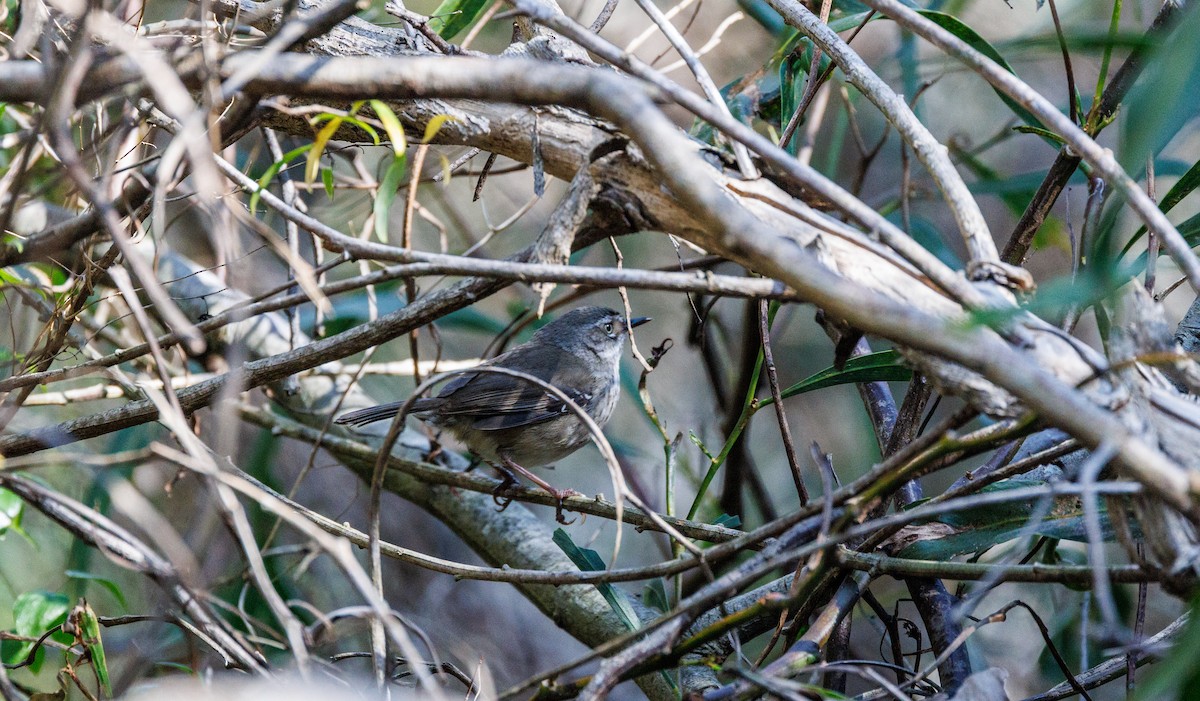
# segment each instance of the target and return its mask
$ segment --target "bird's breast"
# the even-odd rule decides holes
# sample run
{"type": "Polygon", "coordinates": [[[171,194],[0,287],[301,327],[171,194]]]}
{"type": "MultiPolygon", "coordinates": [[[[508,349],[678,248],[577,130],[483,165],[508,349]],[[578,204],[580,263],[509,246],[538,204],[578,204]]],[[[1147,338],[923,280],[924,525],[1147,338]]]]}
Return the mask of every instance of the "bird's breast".
{"type": "Polygon", "coordinates": [[[593,389],[593,396],[588,405],[588,413],[599,426],[603,427],[612,415],[619,397],[619,379],[593,389]]]}

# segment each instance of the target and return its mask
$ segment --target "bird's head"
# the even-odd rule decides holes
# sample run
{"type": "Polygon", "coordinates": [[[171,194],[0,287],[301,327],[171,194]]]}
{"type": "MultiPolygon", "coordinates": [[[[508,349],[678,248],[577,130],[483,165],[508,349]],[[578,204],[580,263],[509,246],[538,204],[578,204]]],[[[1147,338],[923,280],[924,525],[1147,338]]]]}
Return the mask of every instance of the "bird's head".
{"type": "Polygon", "coordinates": [[[637,317],[627,320],[623,314],[614,310],[597,306],[588,306],[572,310],[538,330],[533,340],[555,345],[576,354],[582,354],[591,351],[604,358],[616,362],[630,329],[650,321],[649,317],[637,317]]]}

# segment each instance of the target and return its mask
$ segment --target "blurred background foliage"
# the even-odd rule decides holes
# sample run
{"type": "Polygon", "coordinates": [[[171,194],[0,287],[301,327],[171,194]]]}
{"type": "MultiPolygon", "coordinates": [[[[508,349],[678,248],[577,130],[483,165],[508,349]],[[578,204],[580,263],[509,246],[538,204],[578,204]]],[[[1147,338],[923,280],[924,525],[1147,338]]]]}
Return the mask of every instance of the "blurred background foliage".
{"type": "MultiPolygon", "coordinates": [[[[949,147],[1001,244],[1037,188],[1059,148],[972,73],[884,19],[874,19],[854,39],[852,46],[908,100],[935,136],[949,147]]],[[[748,388],[759,350],[755,302],[631,290],[631,309],[655,320],[637,333],[642,352],[671,338],[673,347],[647,381],[650,395],[668,437],[679,435],[674,501],[679,512],[691,504],[712,455],[721,451],[751,395],[766,396],[765,384],[748,388]]],[[[246,579],[236,549],[195,479],[166,469],[143,451],[166,430],[153,423],[82,443],[39,463],[34,476],[136,530],[175,540],[194,577],[225,603],[230,619],[271,620],[270,612],[246,579]]],[[[463,581],[389,561],[385,580],[388,598],[464,669],[485,668],[501,687],[586,652],[506,585],[463,581]]],[[[143,578],[114,565],[0,491],[0,627],[28,638],[62,621],[80,596],[104,617],[156,612],[163,596],[143,578]]],[[[1200,201],[1192,191],[1200,154],[1200,13],[1191,12],[1169,42],[1153,47],[1147,69],[1099,140],[1117,153],[1131,174],[1142,178],[1151,152],[1158,197],[1178,186],[1170,214],[1191,242],[1200,238],[1200,201]]],[[[957,265],[964,255],[949,215],[920,167],[905,175],[911,157],[874,109],[834,70],[820,127],[811,143],[813,164],[903,226],[938,256],[957,265]]],[[[760,0],[704,0],[685,8],[675,22],[696,47],[723,31],[704,59],[736,114],[776,138],[803,94],[813,51],[760,0]]],[[[413,246],[459,253],[476,244],[487,257],[500,257],[528,246],[565,190],[556,180],[535,198],[532,169],[500,158],[478,202],[471,202],[476,179],[463,175],[420,186],[413,246]]],[[[1136,264],[1138,226],[1117,201],[1107,202],[1092,240],[1078,241],[1089,182],[1081,168],[1039,232],[1028,265],[1040,285],[1027,304],[1050,319],[1111,296],[1118,263],[1136,264]]],[[[199,435],[259,479],[286,494],[302,471],[297,500],[337,520],[363,525],[367,490],[357,478],[320,451],[243,424],[231,435],[208,409],[195,417],[199,435]]],[[[922,3],[945,26],[1001,58],[1023,79],[1068,111],[1070,103],[1061,47],[1048,8],[1033,0],[922,3]]],[[[752,417],[697,512],[700,521],[736,517],[746,528],[798,507],[773,414],[752,417]]],[[[1143,0],[1106,2],[1063,0],[1058,3],[1081,120],[1094,103],[1097,81],[1140,43],[1157,5],[1143,0]]],[[[797,445],[819,442],[843,483],[855,479],[880,458],[877,442],[854,385],[843,384],[791,396],[786,402],[797,445]]],[[[370,191],[349,185],[360,166],[382,180],[394,157],[389,145],[334,142],[319,153],[319,177],[301,194],[311,214],[346,232],[362,231],[377,204],[370,191]]],[[[529,288],[515,286],[437,322],[437,334],[421,333],[421,358],[471,359],[528,338],[536,322],[507,335],[511,323],[536,304],[529,288]]],[[[200,672],[197,645],[170,623],[150,622],[104,630],[108,667],[117,690],[170,671],[200,672]]],[[[663,439],[638,399],[639,365],[626,360],[622,403],[606,431],[633,481],[651,504],[665,508],[663,439]]],[[[1014,615],[1006,625],[987,627],[967,643],[978,667],[1003,666],[1014,698],[1033,693],[1060,678],[1029,619],[1014,615]]],[[[1098,660],[1103,650],[1081,643],[1095,614],[1087,592],[1056,585],[1004,584],[987,596],[999,604],[1017,597],[1044,612],[1069,666],[1079,670],[1098,660]]],[[[19,302],[13,290],[31,280],[51,286],[42,300],[53,309],[69,278],[52,262],[4,268],[0,350],[5,376],[19,373],[42,325],[34,309],[19,302]]],[[[833,348],[809,306],[784,305],[771,329],[782,386],[792,385],[833,365],[833,348]]],[[[335,606],[345,584],[284,529],[267,550],[269,570],[284,593],[322,610],[335,606]]],[[[384,539],[454,561],[478,561],[444,525],[397,498],[384,497],[384,539]]],[[[300,327],[313,337],[326,337],[405,304],[404,282],[335,297],[331,314],[301,310],[300,327]]],[[[255,294],[286,281],[287,269],[259,240],[246,234],[222,270],[230,286],[255,294]]],[[[185,197],[152,232],[197,261],[218,263],[185,197]]],[[[259,138],[250,135],[233,149],[238,167],[277,186],[281,169],[303,181],[306,154],[277,164],[259,138]]],[[[626,262],[645,269],[678,267],[682,244],[648,232],[617,241],[626,262]]],[[[490,2],[423,0],[408,9],[436,16],[435,29],[458,41],[490,2]]],[[[608,477],[590,447],[558,464],[551,480],[589,494],[610,491],[608,477]]],[[[27,186],[47,200],[72,209],[81,204],[48,156],[30,165],[27,186]]],[[[45,425],[115,406],[121,398],[56,406],[26,406],[14,420],[13,428],[45,425]]],[[[109,289],[97,289],[88,305],[97,311],[87,332],[115,344],[131,338],[109,289]]],[[[0,118],[0,175],[11,167],[21,147],[14,135],[31,118],[27,108],[10,104],[0,118]]],[[[48,692],[65,659],[51,647],[13,677],[48,692]]],[[[620,565],[648,564],[662,559],[667,541],[628,531],[620,565]]],[[[615,534],[610,521],[583,519],[568,530],[574,542],[606,554],[615,534]]],[[[625,2],[603,34],[624,47],[648,25],[637,8],[625,2]]],[[[496,54],[510,42],[511,23],[494,18],[479,33],[472,48],[496,54]]],[[[369,376],[362,383],[380,402],[408,396],[411,378],[369,376]]],[[[882,607],[915,619],[904,587],[885,580],[872,590],[882,607]]],[[[622,304],[611,290],[592,294],[560,286],[550,305],[622,304]]],[[[881,638],[874,612],[865,609],[851,645],[873,658],[881,638]]],[[[1080,559],[1081,546],[1048,532],[1039,557],[1049,561],[1080,559]]],[[[145,23],[182,17],[193,10],[187,3],[152,0],[145,6],[145,23]]],[[[829,24],[847,32],[865,18],[866,6],[838,0],[829,24]]],[[[640,43],[635,53],[659,68],[675,60],[658,34],[640,43]]],[[[1155,630],[1178,614],[1179,603],[1152,596],[1146,629],[1155,630]]],[[[424,166],[430,178],[464,150],[436,146],[424,166]]],[[[613,249],[599,244],[574,257],[573,263],[613,265],[613,249]]],[[[563,10],[586,21],[599,9],[599,0],[563,0],[563,10]]],[[[407,359],[409,345],[401,339],[377,350],[373,363],[407,359]]],[[[721,148],[711,131],[676,110],[680,126],[721,148]]],[[[1078,335],[1100,344],[1103,325],[1084,313],[1078,335]]],[[[1190,301],[1183,291],[1163,299],[1173,320],[1180,318],[1190,301]]],[[[271,533],[274,520],[248,503],[257,534],[271,533]]],[[[4,660],[23,659],[29,643],[5,639],[4,660]]],[[[379,23],[394,22],[378,0],[360,16],[379,23]]],[[[959,473],[930,477],[926,490],[937,493],[959,473]]],[[[6,2],[5,31],[11,34],[18,16],[15,2],[6,2]]],[[[287,137],[284,153],[312,144],[312,139],[287,137]]],[[[1135,589],[1121,585],[1118,602],[1128,608],[1135,589]]],[[[54,365],[78,363],[82,356],[66,350],[54,365]]],[[[259,212],[263,222],[282,232],[278,215],[259,212]]],[[[399,206],[391,207],[390,231],[399,232],[399,206]]],[[[102,128],[103,115],[95,115],[81,130],[102,128]]],[[[1095,698],[1121,698],[1124,689],[1107,689],[1095,698]]],[[[651,586],[647,601],[674,593],[651,586]]],[[[637,585],[618,585],[637,598],[646,595],[637,585]]],[[[1029,548],[1029,542],[1007,542],[998,549],[1029,548]]],[[[1175,277],[1163,261],[1164,289],[1175,277]]],[[[799,133],[788,145],[795,152],[804,146],[799,133]]],[[[428,278],[422,293],[445,283],[428,278]]],[[[685,69],[671,75],[688,85],[685,69]]]]}

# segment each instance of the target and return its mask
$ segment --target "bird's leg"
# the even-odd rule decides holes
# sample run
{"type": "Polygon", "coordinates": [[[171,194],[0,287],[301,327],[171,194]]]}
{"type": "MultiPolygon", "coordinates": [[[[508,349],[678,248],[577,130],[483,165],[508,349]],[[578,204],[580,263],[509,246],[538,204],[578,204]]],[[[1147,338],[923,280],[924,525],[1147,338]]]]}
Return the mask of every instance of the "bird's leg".
{"type": "Polygon", "coordinates": [[[440,436],[440,432],[435,434],[429,434],[428,436],[430,443],[430,449],[425,458],[427,462],[434,462],[443,454],[444,450],[442,445],[439,440],[440,436]]]}
{"type": "Polygon", "coordinates": [[[574,520],[566,520],[563,514],[563,502],[565,498],[572,496],[583,496],[580,492],[570,489],[559,490],[540,478],[505,455],[501,455],[500,459],[505,468],[522,475],[554,497],[556,501],[556,522],[565,525],[573,524],[574,520]]]}
{"type": "Polygon", "coordinates": [[[500,464],[492,463],[501,477],[502,482],[493,489],[492,494],[493,502],[499,507],[497,511],[503,511],[512,503],[512,498],[502,496],[502,493],[511,487],[520,483],[510,470],[505,466],[500,464]]]}

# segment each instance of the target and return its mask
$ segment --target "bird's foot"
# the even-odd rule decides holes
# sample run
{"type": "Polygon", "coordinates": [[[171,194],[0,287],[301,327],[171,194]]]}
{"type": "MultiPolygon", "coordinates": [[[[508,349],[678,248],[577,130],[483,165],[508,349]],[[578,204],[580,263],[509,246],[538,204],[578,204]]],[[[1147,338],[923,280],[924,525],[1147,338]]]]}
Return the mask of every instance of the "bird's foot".
{"type": "Polygon", "coordinates": [[[512,503],[513,497],[504,496],[504,493],[510,488],[520,483],[510,475],[502,471],[502,481],[493,489],[491,494],[493,501],[497,506],[497,511],[502,512],[512,503]]]}
{"type": "Polygon", "coordinates": [[[574,520],[567,520],[563,514],[564,507],[563,503],[566,498],[573,496],[583,496],[580,492],[570,489],[558,490],[547,482],[504,455],[500,455],[500,464],[496,466],[506,479],[516,480],[515,474],[520,474],[528,479],[555,498],[556,510],[556,521],[561,524],[568,525],[574,522],[574,520]]]}
{"type": "Polygon", "coordinates": [[[563,512],[565,499],[574,496],[583,496],[582,493],[572,489],[559,490],[555,489],[546,490],[556,499],[556,510],[555,514],[557,522],[563,525],[568,525],[574,523],[576,519],[566,519],[563,512]]]}

